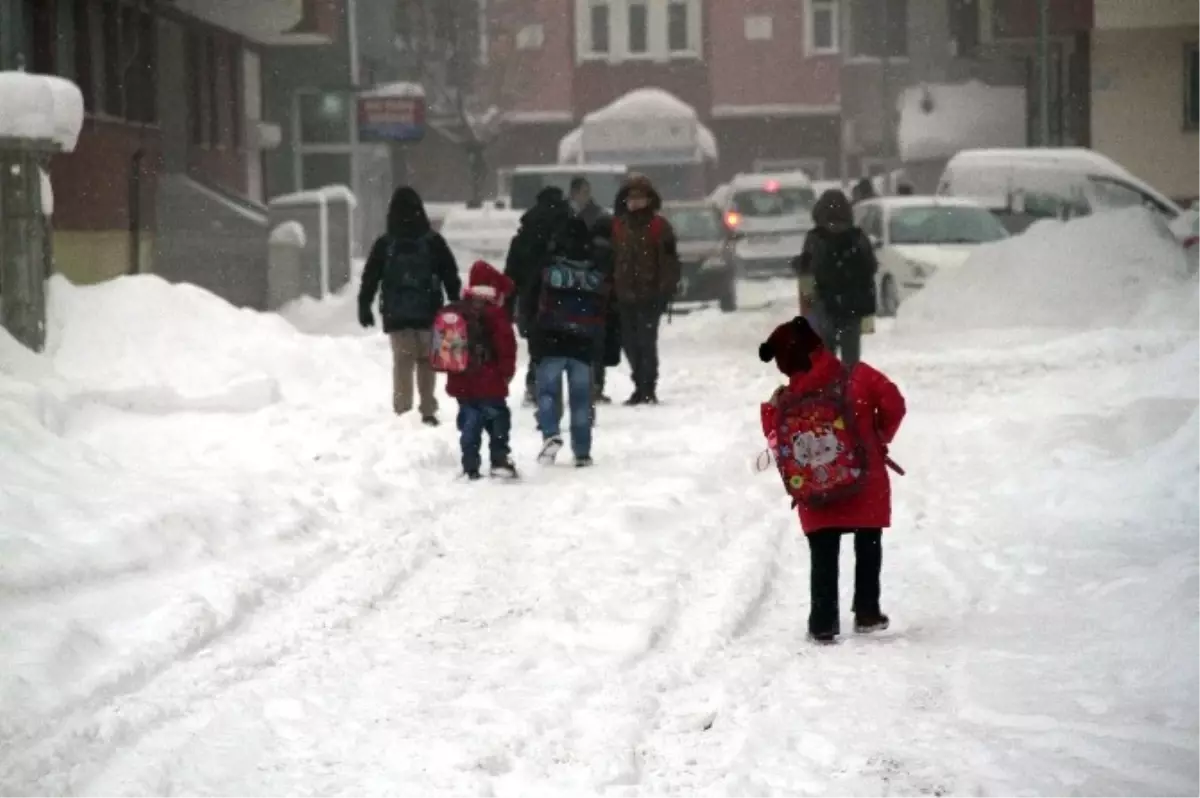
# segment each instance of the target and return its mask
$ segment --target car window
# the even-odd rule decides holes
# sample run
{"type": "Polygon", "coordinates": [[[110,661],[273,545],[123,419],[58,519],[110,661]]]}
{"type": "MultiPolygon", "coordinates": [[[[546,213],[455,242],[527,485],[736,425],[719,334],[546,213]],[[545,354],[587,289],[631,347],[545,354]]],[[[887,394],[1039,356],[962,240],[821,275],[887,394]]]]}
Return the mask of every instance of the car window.
{"type": "Polygon", "coordinates": [[[811,187],[783,187],[772,191],[764,189],[746,189],[735,191],[732,200],[732,209],[745,217],[770,217],[798,215],[810,212],[815,202],[815,195],[811,187]]]}
{"type": "Polygon", "coordinates": [[[1116,179],[1103,176],[1089,176],[1088,181],[1095,204],[1100,209],[1119,209],[1138,206],[1147,207],[1165,216],[1171,216],[1170,211],[1158,201],[1136,188],[1116,179]]]}
{"type": "Polygon", "coordinates": [[[683,241],[699,241],[716,240],[723,237],[723,232],[717,216],[713,210],[708,208],[668,208],[664,209],[664,215],[671,225],[678,240],[683,241]]]}
{"type": "Polygon", "coordinates": [[[967,207],[916,206],[892,209],[888,221],[889,243],[893,245],[938,244],[975,244],[991,242],[1007,237],[1008,233],[998,219],[986,209],[967,207]]]}

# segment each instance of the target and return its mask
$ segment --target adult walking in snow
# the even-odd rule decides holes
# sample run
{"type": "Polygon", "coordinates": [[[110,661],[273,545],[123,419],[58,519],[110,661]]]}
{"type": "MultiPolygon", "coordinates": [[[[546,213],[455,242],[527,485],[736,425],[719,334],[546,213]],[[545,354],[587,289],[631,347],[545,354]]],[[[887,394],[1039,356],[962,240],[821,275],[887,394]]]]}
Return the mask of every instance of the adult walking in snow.
{"type": "Polygon", "coordinates": [[[849,366],[853,366],[860,360],[863,319],[874,316],[876,311],[876,277],[878,266],[872,243],[863,231],[854,224],[852,206],[841,190],[831,189],[823,192],[812,210],[813,228],[806,236],[802,252],[793,262],[800,284],[801,314],[810,321],[827,346],[849,366]]]}
{"type": "Polygon", "coordinates": [[[585,223],[589,230],[594,229],[597,223],[607,215],[602,207],[593,198],[591,186],[588,180],[581,176],[573,177],[569,186],[569,200],[573,214],[585,223]]]}
{"type": "MultiPolygon", "coordinates": [[[[610,316],[611,328],[603,338],[597,341],[597,350],[593,365],[593,405],[611,405],[611,399],[605,392],[607,368],[619,365],[621,356],[620,317],[614,299],[610,316]]],[[[612,244],[613,217],[605,214],[597,220],[592,229],[593,260],[597,269],[611,281],[614,275],[614,254],[612,244]]]]}
{"type": "Polygon", "coordinates": [[[590,232],[582,220],[572,219],[565,229],[557,259],[535,277],[531,291],[538,296],[539,302],[526,306],[531,351],[538,359],[537,382],[537,418],[544,440],[538,462],[548,465],[553,463],[563,444],[561,433],[561,384],[564,373],[567,380],[570,411],[570,440],[577,467],[590,467],[593,423],[592,365],[599,349],[598,343],[611,331],[612,281],[596,268],[590,232]]]}
{"type": "Polygon", "coordinates": [[[855,204],[866,200],[875,198],[877,195],[872,180],[868,177],[863,177],[855,183],[851,190],[851,201],[855,204]]]}
{"type": "Polygon", "coordinates": [[[647,177],[633,174],[624,184],[615,203],[612,236],[615,284],[621,327],[621,340],[631,369],[635,390],[625,405],[658,404],[657,387],[659,373],[658,341],[660,321],[677,291],[680,273],[675,234],[669,222],[660,214],[662,198],[647,177]]]}
{"type": "Polygon", "coordinates": [[[809,636],[816,642],[832,643],[840,632],[838,591],[840,538],[853,533],[855,546],[854,631],[865,633],[887,629],[890,620],[880,608],[881,532],[892,524],[888,450],[906,414],[905,400],[896,386],[883,374],[862,362],[849,369],[828,350],[803,316],[778,326],[758,350],[762,362],[773,362],[788,379],[760,409],[762,428],[797,512],[811,552],[809,636]]]}
{"type": "Polygon", "coordinates": [[[413,408],[413,376],[415,370],[421,420],[428,425],[437,426],[436,376],[429,361],[434,316],[447,300],[456,301],[460,298],[461,284],[455,259],[443,237],[433,230],[420,195],[412,187],[404,186],[395,190],[389,206],[386,233],[375,241],[365,265],[358,300],[359,322],[364,327],[374,327],[373,305],[378,291],[384,330],[389,336],[393,358],[393,410],[399,416],[413,408]]]}
{"type": "MultiPolygon", "coordinates": [[[[531,293],[531,287],[543,268],[553,260],[555,246],[571,216],[571,210],[561,189],[548,185],[537,194],[535,205],[521,217],[519,230],[513,238],[507,255],[504,273],[516,286],[516,292],[508,304],[509,316],[516,319],[521,337],[528,339],[529,332],[525,323],[530,316],[530,307],[536,305],[537,297],[531,293]]],[[[525,405],[533,405],[537,363],[531,352],[526,378],[525,405]]]]}

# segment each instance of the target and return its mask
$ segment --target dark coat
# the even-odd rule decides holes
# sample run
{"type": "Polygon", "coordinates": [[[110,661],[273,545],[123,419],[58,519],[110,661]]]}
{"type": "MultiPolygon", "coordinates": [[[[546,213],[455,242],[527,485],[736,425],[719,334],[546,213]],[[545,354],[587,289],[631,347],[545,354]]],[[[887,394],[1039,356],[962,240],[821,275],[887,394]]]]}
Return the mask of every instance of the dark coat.
{"type": "Polygon", "coordinates": [[[823,193],[814,206],[812,216],[815,227],[807,233],[802,252],[792,263],[799,277],[814,277],[815,300],[831,319],[844,320],[874,315],[876,311],[876,297],[875,278],[878,271],[878,264],[872,244],[864,232],[854,224],[851,203],[840,190],[832,189],[823,193]]]}
{"type": "Polygon", "coordinates": [[[589,229],[593,229],[599,220],[607,215],[603,208],[590,198],[588,204],[574,212],[574,215],[585,223],[589,229]]]}
{"type": "Polygon", "coordinates": [[[517,304],[526,307],[536,303],[536,294],[530,295],[531,282],[552,259],[554,246],[571,217],[571,209],[560,189],[548,186],[538,193],[535,205],[521,217],[519,230],[513,238],[507,255],[504,273],[516,286],[516,290],[506,306],[511,316],[517,320],[523,336],[529,332],[523,325],[528,313],[517,309],[517,304]]]}
{"type": "MultiPolygon", "coordinates": [[[[595,266],[611,280],[613,276],[614,264],[614,255],[611,238],[613,217],[605,214],[592,226],[592,258],[595,266]]],[[[603,366],[614,367],[620,364],[622,350],[619,305],[614,298],[611,303],[606,325],[605,339],[603,345],[603,366]]]]}
{"type": "MultiPolygon", "coordinates": [[[[551,357],[564,357],[592,364],[602,348],[607,366],[612,350],[616,350],[618,363],[620,342],[617,331],[619,324],[614,302],[610,301],[606,314],[603,348],[595,338],[566,333],[542,331],[538,324],[538,301],[542,285],[542,271],[538,270],[531,281],[530,294],[533,300],[523,305],[523,323],[529,334],[531,356],[536,360],[551,357]]],[[[580,220],[573,220],[556,239],[555,248],[562,256],[575,261],[590,263],[593,268],[604,270],[603,262],[596,259],[596,249],[591,234],[580,220]]]]}
{"type": "Polygon", "coordinates": [[[386,233],[375,241],[365,264],[358,298],[360,316],[370,309],[389,268],[389,252],[393,246],[407,252],[417,246],[417,241],[424,237],[429,248],[434,271],[440,283],[440,289],[429,310],[427,318],[402,320],[383,316],[384,331],[389,333],[409,329],[421,330],[431,328],[436,311],[448,300],[452,302],[460,298],[462,287],[455,258],[444,238],[433,230],[419,194],[411,187],[403,186],[395,191],[389,206],[386,233]]]}
{"type": "Polygon", "coordinates": [[[680,277],[680,265],[674,231],[668,221],[659,214],[662,204],[661,197],[648,179],[640,175],[633,175],[626,182],[617,196],[615,203],[614,233],[611,238],[614,252],[614,281],[618,301],[623,304],[661,303],[663,310],[676,294],[680,277]],[[626,197],[635,189],[647,196],[650,201],[646,208],[631,212],[626,206],[626,197]]]}

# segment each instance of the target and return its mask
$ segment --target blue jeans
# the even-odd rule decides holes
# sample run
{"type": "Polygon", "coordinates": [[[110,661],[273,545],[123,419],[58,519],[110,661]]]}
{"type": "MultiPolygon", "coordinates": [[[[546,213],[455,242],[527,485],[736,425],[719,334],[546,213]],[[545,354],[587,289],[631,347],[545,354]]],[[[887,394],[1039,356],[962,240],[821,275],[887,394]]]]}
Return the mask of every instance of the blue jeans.
{"type": "Polygon", "coordinates": [[[510,445],[511,413],[505,400],[460,401],[457,419],[464,471],[470,473],[479,472],[481,465],[482,436],[485,429],[489,433],[490,455],[492,465],[506,464],[511,452],[510,445]]]}
{"type": "Polygon", "coordinates": [[[570,432],[572,450],[576,458],[589,457],[591,448],[591,406],[592,372],[591,365],[582,361],[563,357],[550,357],[541,359],[537,368],[537,416],[540,429],[545,438],[556,437],[561,434],[559,400],[562,373],[566,373],[568,389],[568,402],[570,409],[570,432]]]}

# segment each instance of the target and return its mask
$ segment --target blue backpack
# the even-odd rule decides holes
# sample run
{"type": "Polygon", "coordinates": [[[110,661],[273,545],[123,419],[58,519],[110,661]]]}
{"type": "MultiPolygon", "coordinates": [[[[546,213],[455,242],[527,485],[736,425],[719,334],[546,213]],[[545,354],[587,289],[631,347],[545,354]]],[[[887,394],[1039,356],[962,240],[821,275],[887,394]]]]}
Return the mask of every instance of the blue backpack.
{"type": "Polygon", "coordinates": [[[602,335],[604,331],[611,287],[605,276],[588,261],[574,261],[561,257],[543,269],[537,316],[538,325],[543,331],[574,334],[590,337],[602,335]]]}

